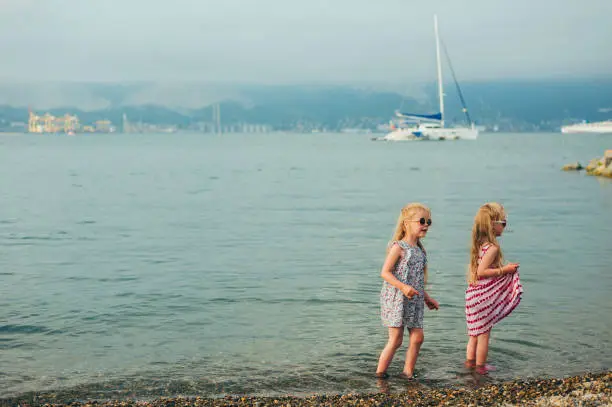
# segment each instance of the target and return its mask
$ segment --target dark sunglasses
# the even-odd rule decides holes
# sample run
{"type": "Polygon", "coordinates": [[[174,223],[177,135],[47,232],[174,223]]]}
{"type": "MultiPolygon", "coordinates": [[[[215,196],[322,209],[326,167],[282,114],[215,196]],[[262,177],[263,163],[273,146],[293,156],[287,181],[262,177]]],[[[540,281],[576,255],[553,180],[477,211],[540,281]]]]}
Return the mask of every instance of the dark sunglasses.
{"type": "Polygon", "coordinates": [[[430,219],[421,218],[417,221],[418,220],[414,220],[414,222],[418,222],[422,225],[428,224],[426,225],[431,226],[432,224],[432,220],[430,219]]]}
{"type": "Polygon", "coordinates": [[[494,223],[498,223],[502,225],[504,227],[506,227],[507,223],[507,221],[505,220],[501,221],[494,221],[494,223]]]}

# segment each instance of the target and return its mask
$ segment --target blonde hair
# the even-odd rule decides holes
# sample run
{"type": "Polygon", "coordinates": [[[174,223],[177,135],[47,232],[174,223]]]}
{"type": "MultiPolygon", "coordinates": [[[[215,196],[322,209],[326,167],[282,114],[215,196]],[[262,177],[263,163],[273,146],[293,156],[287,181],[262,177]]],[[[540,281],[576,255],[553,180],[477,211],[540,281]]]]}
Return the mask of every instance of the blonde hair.
{"type": "Polygon", "coordinates": [[[501,204],[494,202],[484,204],[480,207],[474,219],[472,234],[470,261],[468,276],[468,284],[476,284],[478,281],[477,273],[480,250],[483,245],[488,243],[498,248],[496,256],[492,263],[494,266],[501,265],[503,261],[503,255],[499,244],[496,238],[493,226],[494,221],[504,221],[505,213],[504,209],[501,204]]]}
{"type": "MultiPolygon", "coordinates": [[[[391,242],[402,240],[406,234],[405,222],[413,217],[415,213],[421,210],[426,211],[431,218],[431,210],[426,206],[420,203],[410,203],[402,208],[399,215],[397,223],[391,242]]],[[[421,239],[417,239],[417,245],[426,255],[426,251],[420,240],[421,239]]],[[[426,264],[424,271],[424,281],[427,282],[428,271],[426,264]]],[[[387,251],[388,252],[391,246],[389,244],[387,251]]]]}

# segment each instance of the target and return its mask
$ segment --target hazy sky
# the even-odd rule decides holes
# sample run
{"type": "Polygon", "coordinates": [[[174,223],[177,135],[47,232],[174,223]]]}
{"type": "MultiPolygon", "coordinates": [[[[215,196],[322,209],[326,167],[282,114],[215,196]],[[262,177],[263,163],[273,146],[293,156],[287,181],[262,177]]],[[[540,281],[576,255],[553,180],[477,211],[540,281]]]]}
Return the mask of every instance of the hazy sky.
{"type": "Polygon", "coordinates": [[[433,14],[438,13],[441,34],[449,49],[457,75],[464,79],[569,77],[612,74],[612,0],[219,0],[0,0],[0,81],[58,80],[91,81],[158,80],[236,81],[270,83],[303,82],[422,81],[435,79],[435,53],[433,31],[433,14]]]}

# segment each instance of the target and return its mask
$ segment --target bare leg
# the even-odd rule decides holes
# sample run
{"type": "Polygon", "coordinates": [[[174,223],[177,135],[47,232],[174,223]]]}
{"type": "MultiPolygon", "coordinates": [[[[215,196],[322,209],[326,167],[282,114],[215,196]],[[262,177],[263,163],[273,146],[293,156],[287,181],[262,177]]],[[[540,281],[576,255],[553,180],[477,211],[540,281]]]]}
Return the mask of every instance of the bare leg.
{"type": "Polygon", "coordinates": [[[469,368],[473,368],[475,364],[476,360],[476,353],[477,349],[478,337],[476,336],[469,336],[469,337],[466,350],[466,356],[465,367],[469,368]]]}
{"type": "Polygon", "coordinates": [[[394,355],[396,351],[402,344],[404,328],[402,327],[389,327],[389,338],[387,343],[380,355],[378,366],[376,372],[378,374],[385,373],[392,360],[394,355]]]}
{"type": "Polygon", "coordinates": [[[484,367],[487,360],[490,334],[491,330],[483,334],[478,335],[477,339],[476,358],[476,367],[484,367]]]}
{"type": "Polygon", "coordinates": [[[414,369],[421,346],[424,340],[423,328],[412,328],[408,330],[410,333],[409,337],[410,343],[407,352],[406,360],[403,372],[406,376],[412,376],[414,372],[414,369]]]}

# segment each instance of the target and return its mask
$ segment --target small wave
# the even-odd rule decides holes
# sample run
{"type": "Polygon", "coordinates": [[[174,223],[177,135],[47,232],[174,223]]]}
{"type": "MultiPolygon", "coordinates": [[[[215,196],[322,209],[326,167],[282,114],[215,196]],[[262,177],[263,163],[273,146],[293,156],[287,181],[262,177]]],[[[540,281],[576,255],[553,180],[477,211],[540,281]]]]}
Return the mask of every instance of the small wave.
{"type": "Polygon", "coordinates": [[[68,232],[63,231],[59,231],[55,233],[48,235],[23,235],[25,236],[12,235],[7,238],[10,240],[35,241],[57,241],[71,239],[68,237],[62,237],[68,235],[68,232]]]}
{"type": "Polygon", "coordinates": [[[17,342],[13,343],[9,342],[0,342],[0,350],[8,350],[21,348],[24,349],[30,349],[35,347],[31,344],[27,344],[22,342],[17,342]]]}
{"type": "Polygon", "coordinates": [[[550,347],[545,345],[533,342],[527,340],[517,339],[509,339],[499,338],[499,341],[509,343],[527,346],[530,347],[544,349],[554,349],[550,347]]]}
{"type": "Polygon", "coordinates": [[[125,277],[109,278],[102,278],[96,279],[96,281],[101,282],[118,282],[135,281],[139,280],[139,277],[131,276],[123,276],[125,277]]]}
{"type": "Polygon", "coordinates": [[[19,325],[10,324],[6,325],[0,325],[0,333],[11,334],[18,334],[25,333],[29,334],[40,333],[45,333],[49,331],[49,329],[43,326],[35,325],[19,325]]]}
{"type": "Polygon", "coordinates": [[[89,277],[77,276],[69,276],[71,277],[67,277],[66,280],[77,281],[84,281],[91,280],[93,279],[89,277]]]}
{"type": "Polygon", "coordinates": [[[177,261],[177,259],[147,259],[143,262],[150,264],[162,264],[171,263],[177,261]]]}
{"type": "Polygon", "coordinates": [[[502,347],[497,347],[496,350],[500,353],[515,359],[518,360],[524,361],[529,360],[527,356],[517,351],[508,348],[502,347]]]}
{"type": "Polygon", "coordinates": [[[230,303],[243,303],[254,302],[266,304],[300,303],[307,304],[367,304],[370,302],[361,300],[341,299],[337,298],[331,299],[307,298],[301,299],[297,298],[279,298],[275,299],[255,297],[225,298],[218,297],[208,300],[209,302],[230,303]]]}

